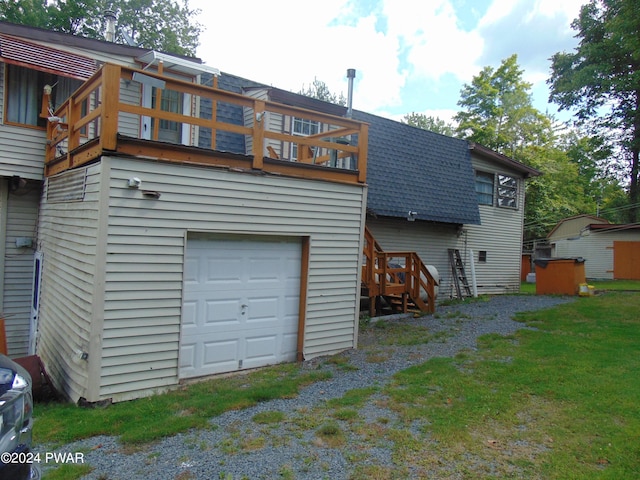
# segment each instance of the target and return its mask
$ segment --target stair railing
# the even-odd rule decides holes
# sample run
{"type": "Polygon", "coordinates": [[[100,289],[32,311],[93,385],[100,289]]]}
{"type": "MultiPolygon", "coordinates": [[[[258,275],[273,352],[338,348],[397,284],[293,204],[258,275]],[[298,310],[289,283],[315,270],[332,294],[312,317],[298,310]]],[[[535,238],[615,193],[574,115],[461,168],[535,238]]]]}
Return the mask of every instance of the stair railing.
{"type": "MultiPolygon", "coordinates": [[[[435,287],[438,283],[416,252],[384,252],[369,230],[365,227],[364,261],[362,278],[367,288],[370,301],[375,303],[375,297],[389,295],[400,295],[404,297],[408,296],[420,310],[430,313],[435,312],[435,287]],[[426,296],[426,303],[422,298],[422,291],[426,296]]],[[[375,312],[375,306],[371,306],[371,311],[375,312]]],[[[406,311],[406,298],[403,302],[406,311]]]]}

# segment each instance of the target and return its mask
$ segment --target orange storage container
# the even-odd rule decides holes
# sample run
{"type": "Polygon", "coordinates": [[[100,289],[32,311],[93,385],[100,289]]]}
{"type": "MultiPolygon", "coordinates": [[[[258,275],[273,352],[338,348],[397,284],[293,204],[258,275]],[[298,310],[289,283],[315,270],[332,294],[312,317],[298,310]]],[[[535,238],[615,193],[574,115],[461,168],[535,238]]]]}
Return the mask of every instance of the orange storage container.
{"type": "Polygon", "coordinates": [[[536,294],[578,295],[580,288],[580,284],[586,283],[584,258],[546,258],[535,260],[536,272],[536,294]]]}

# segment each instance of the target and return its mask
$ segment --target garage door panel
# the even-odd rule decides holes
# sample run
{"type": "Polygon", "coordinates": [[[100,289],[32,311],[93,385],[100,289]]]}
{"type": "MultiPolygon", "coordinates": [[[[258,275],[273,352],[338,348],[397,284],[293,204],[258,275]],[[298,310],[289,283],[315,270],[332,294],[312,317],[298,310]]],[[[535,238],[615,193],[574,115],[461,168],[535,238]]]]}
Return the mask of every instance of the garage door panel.
{"type": "Polygon", "coordinates": [[[282,302],[278,297],[272,297],[268,298],[256,298],[248,299],[247,320],[250,323],[259,321],[270,320],[277,321],[279,317],[279,310],[282,302]]]}
{"type": "Polygon", "coordinates": [[[196,357],[196,345],[192,344],[182,343],[180,350],[180,371],[195,371],[196,357]]]}
{"type": "Polygon", "coordinates": [[[196,326],[197,318],[197,306],[198,302],[194,301],[185,301],[183,305],[182,320],[182,324],[183,328],[190,328],[196,326]]]}
{"type": "Polygon", "coordinates": [[[213,256],[208,256],[206,263],[206,269],[207,273],[205,283],[205,285],[215,285],[220,284],[220,287],[231,286],[227,284],[238,285],[242,283],[242,279],[240,275],[244,263],[242,258],[229,258],[213,256]]]}
{"type": "Polygon", "coordinates": [[[185,263],[184,276],[184,280],[185,284],[194,284],[199,282],[200,269],[197,260],[188,258],[185,263]]]}
{"type": "Polygon", "coordinates": [[[230,240],[213,237],[209,240],[189,240],[187,246],[185,282],[183,319],[181,345],[180,377],[191,377],[258,367],[296,359],[300,284],[301,242],[295,241],[247,240],[245,236],[230,240]]]}
{"type": "Polygon", "coordinates": [[[226,340],[206,340],[202,342],[203,347],[202,364],[198,367],[210,370],[213,369],[217,370],[216,373],[226,371],[235,370],[238,365],[239,354],[241,345],[238,339],[228,339],[226,340]]]}
{"type": "Polygon", "coordinates": [[[205,321],[203,325],[204,328],[216,328],[216,326],[219,328],[225,325],[237,325],[239,321],[238,315],[241,310],[241,299],[228,299],[214,300],[206,302],[206,312],[205,321]]]}

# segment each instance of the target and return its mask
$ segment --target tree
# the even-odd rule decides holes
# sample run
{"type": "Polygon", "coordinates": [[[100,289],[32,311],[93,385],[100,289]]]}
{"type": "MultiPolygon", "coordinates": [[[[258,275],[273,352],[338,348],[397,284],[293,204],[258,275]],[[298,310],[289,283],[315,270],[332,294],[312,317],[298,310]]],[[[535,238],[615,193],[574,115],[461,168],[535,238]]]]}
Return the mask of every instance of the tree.
{"type": "Polygon", "coordinates": [[[304,84],[301,90],[296,93],[309,97],[324,101],[343,106],[346,106],[347,100],[341,92],[338,96],[331,92],[325,82],[324,82],[315,78],[306,90],[304,84]]]}
{"type": "Polygon", "coordinates": [[[549,99],[558,104],[561,109],[576,110],[576,123],[587,126],[595,133],[606,132],[607,137],[617,145],[628,162],[629,198],[631,207],[628,221],[634,222],[638,221],[640,209],[639,175],[640,141],[640,14],[640,0],[592,0],[582,7],[579,16],[571,24],[581,42],[573,53],[557,53],[552,56],[551,75],[548,81],[551,90],[549,99]]]}
{"type": "Polygon", "coordinates": [[[0,0],[0,18],[6,21],[92,38],[104,38],[105,25],[104,14],[109,9],[116,14],[117,22],[116,29],[117,39],[121,43],[126,43],[125,35],[130,37],[140,47],[184,55],[194,56],[202,26],[194,20],[199,11],[190,9],[188,0],[58,0],[51,1],[40,0],[0,0]]]}
{"type": "Polygon", "coordinates": [[[499,68],[484,67],[480,73],[472,79],[472,83],[463,85],[458,105],[464,109],[454,117],[458,124],[457,131],[460,136],[509,156],[516,156],[518,151],[526,145],[543,145],[549,142],[553,136],[550,119],[538,111],[532,106],[530,89],[531,85],[522,79],[522,72],[517,63],[517,55],[514,54],[502,62],[499,68]]]}
{"type": "Polygon", "coordinates": [[[456,128],[451,124],[446,122],[438,117],[428,116],[424,114],[413,112],[404,116],[402,122],[412,126],[420,128],[452,137],[456,136],[456,128]]]}

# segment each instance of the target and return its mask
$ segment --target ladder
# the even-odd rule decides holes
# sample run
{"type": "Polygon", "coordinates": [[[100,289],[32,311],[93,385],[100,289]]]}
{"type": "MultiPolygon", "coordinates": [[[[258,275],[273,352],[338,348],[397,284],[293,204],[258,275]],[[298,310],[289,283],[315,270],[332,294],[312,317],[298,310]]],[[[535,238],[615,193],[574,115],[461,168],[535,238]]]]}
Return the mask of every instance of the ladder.
{"type": "Polygon", "coordinates": [[[457,298],[463,299],[463,289],[467,296],[472,296],[471,288],[468,282],[459,249],[448,249],[449,258],[451,269],[453,284],[456,290],[457,298]]]}

